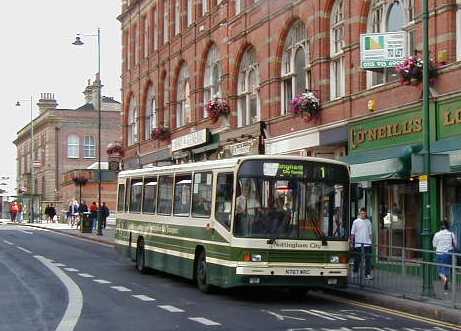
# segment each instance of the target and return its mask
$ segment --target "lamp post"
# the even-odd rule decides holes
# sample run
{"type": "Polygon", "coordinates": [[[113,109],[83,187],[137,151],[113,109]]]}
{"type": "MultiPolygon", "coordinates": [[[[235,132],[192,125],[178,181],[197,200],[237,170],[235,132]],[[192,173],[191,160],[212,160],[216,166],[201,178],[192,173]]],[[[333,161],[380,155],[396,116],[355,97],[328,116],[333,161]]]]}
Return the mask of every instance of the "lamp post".
{"type": "Polygon", "coordinates": [[[100,77],[101,67],[101,41],[100,34],[101,36],[100,28],[97,29],[97,34],[77,34],[75,41],[74,40],[73,45],[80,46],[85,45],[81,40],[80,36],[93,37],[97,37],[98,51],[97,58],[98,56],[98,70],[96,76],[96,82],[98,90],[97,113],[98,111],[98,200],[97,221],[98,219],[97,235],[102,235],[102,218],[101,211],[102,213],[101,204],[101,81],[100,77]]]}
{"type": "Polygon", "coordinates": [[[29,102],[30,104],[30,125],[31,147],[31,154],[30,158],[31,174],[31,181],[30,186],[31,194],[30,213],[29,222],[32,223],[34,222],[34,198],[35,190],[34,167],[34,163],[33,165],[34,159],[33,155],[34,151],[34,140],[33,117],[33,99],[31,95],[30,99],[26,99],[18,100],[16,104],[17,107],[21,106],[21,102],[29,102]]]}

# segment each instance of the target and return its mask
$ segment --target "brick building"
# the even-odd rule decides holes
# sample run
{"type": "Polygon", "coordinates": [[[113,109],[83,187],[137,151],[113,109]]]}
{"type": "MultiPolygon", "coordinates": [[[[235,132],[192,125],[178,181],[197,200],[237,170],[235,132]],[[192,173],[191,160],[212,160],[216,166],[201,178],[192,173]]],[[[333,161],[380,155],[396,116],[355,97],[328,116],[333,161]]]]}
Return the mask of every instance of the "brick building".
{"type": "MultiPolygon", "coordinates": [[[[363,205],[369,209],[380,244],[420,248],[421,205],[417,185],[418,171],[415,160],[422,144],[421,119],[422,84],[402,86],[393,68],[366,70],[361,68],[360,34],[398,31],[404,33],[407,55],[416,54],[422,50],[422,1],[408,0],[294,0],[259,1],[253,0],[122,0],[122,48],[123,141],[126,149],[124,168],[135,168],[150,164],[159,164],[254,153],[307,155],[347,159],[351,164],[353,180],[362,185],[359,201],[353,204],[353,213],[363,205]],[[320,115],[310,119],[291,113],[290,100],[306,89],[310,90],[321,100],[320,115]],[[231,115],[213,122],[205,108],[211,97],[221,97],[230,105],[231,115]],[[168,137],[158,137],[156,128],[167,128],[168,137]]],[[[429,0],[430,14],[430,53],[438,67],[438,76],[432,85],[431,112],[433,152],[445,156],[448,166],[434,175],[437,187],[435,203],[439,204],[440,214],[433,215],[432,231],[436,229],[440,220],[446,218],[461,229],[461,188],[457,173],[461,167],[461,83],[459,79],[461,64],[461,0],[429,0]]],[[[381,254],[393,254],[390,250],[381,254]]]]}
{"type": "MultiPolygon", "coordinates": [[[[37,105],[39,110],[39,115],[33,121],[34,137],[33,166],[31,162],[31,138],[30,123],[18,131],[17,138],[13,141],[17,148],[17,189],[26,188],[22,195],[27,209],[32,188],[34,188],[35,200],[35,210],[39,211],[39,203],[53,202],[58,204],[58,211],[62,209],[67,202],[63,194],[64,174],[76,169],[85,169],[96,163],[98,150],[97,142],[98,130],[98,114],[96,110],[98,97],[97,85],[88,81],[88,85],[83,92],[85,100],[83,105],[75,109],[69,109],[59,108],[53,94],[49,93],[42,93],[37,105]],[[31,169],[34,165],[34,185],[31,182],[31,169]]],[[[102,161],[107,161],[107,155],[104,149],[109,143],[120,140],[121,131],[120,126],[120,103],[111,97],[103,96],[101,106],[102,129],[101,133],[102,155],[102,161]]],[[[97,190],[93,198],[97,200],[97,190]]],[[[77,193],[73,198],[78,198],[77,193]]]]}

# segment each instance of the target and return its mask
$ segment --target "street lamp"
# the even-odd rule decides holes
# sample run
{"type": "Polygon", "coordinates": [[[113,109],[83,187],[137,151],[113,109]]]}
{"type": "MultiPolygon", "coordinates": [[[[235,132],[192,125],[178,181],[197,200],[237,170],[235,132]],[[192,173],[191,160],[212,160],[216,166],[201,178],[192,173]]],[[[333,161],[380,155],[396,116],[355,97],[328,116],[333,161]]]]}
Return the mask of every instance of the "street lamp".
{"type": "Polygon", "coordinates": [[[31,174],[31,181],[30,185],[31,189],[31,202],[29,222],[32,223],[34,222],[34,198],[35,190],[34,167],[34,163],[33,165],[34,159],[33,155],[34,151],[34,140],[33,117],[33,99],[31,95],[30,99],[26,99],[18,100],[16,104],[17,107],[21,106],[21,102],[29,102],[30,104],[30,125],[31,147],[31,154],[30,158],[31,174]]]}
{"type": "Polygon", "coordinates": [[[101,81],[100,77],[101,61],[101,55],[100,28],[97,29],[97,34],[77,34],[75,41],[71,44],[78,46],[84,45],[81,39],[81,36],[90,37],[97,37],[98,51],[98,70],[96,76],[96,82],[98,90],[98,100],[97,104],[98,120],[98,200],[97,221],[98,219],[97,235],[102,235],[102,218],[101,211],[102,213],[101,204],[101,81]]]}

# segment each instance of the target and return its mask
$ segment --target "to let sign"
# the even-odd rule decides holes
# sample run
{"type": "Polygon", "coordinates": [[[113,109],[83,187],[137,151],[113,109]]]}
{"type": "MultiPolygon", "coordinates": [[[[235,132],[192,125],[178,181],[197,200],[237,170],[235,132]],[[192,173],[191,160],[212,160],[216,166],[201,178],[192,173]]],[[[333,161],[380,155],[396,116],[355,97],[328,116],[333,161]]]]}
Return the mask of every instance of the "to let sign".
{"type": "Polygon", "coordinates": [[[405,32],[401,31],[399,32],[376,33],[362,34],[360,40],[361,66],[364,69],[374,69],[394,67],[402,63],[407,56],[405,32]]]}
{"type": "Polygon", "coordinates": [[[207,135],[207,129],[201,129],[203,130],[196,131],[177,138],[173,139],[171,143],[171,150],[172,152],[204,144],[207,142],[208,133],[207,135]]]}

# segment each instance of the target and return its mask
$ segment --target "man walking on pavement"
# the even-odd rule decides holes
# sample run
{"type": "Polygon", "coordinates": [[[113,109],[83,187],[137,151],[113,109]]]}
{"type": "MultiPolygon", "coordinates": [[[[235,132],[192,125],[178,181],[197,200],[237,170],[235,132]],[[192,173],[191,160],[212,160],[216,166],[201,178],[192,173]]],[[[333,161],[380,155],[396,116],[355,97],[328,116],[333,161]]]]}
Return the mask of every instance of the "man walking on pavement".
{"type": "Polygon", "coordinates": [[[436,251],[436,260],[438,264],[438,268],[439,276],[442,282],[445,292],[448,288],[449,277],[451,272],[452,258],[452,253],[454,253],[457,248],[457,244],[455,234],[449,230],[449,223],[445,220],[441,226],[441,230],[436,233],[433,238],[433,246],[436,251]]]}
{"type": "Polygon", "coordinates": [[[351,244],[353,248],[354,252],[354,260],[353,271],[355,275],[359,271],[359,267],[361,262],[362,254],[365,254],[365,279],[372,280],[373,278],[371,275],[371,264],[372,242],[372,226],[370,221],[367,216],[367,212],[365,208],[361,208],[360,211],[359,216],[353,223],[351,231],[351,244]]]}

